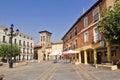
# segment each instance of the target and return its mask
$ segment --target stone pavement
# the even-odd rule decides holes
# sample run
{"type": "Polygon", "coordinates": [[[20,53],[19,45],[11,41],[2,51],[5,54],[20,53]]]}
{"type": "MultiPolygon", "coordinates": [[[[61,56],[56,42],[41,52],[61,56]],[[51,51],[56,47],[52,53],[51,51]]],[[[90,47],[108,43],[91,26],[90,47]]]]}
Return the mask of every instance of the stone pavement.
{"type": "Polygon", "coordinates": [[[10,69],[8,68],[8,64],[4,64],[4,66],[0,66],[0,74],[4,74],[5,75],[4,80],[120,80],[120,70],[110,71],[112,70],[101,69],[97,69],[91,65],[86,65],[82,64],[78,65],[74,65],[69,63],[65,64],[67,63],[54,63],[51,61],[46,61],[44,62],[39,63],[35,62],[29,62],[25,64],[22,64],[20,63],[16,65],[17,64],[14,64],[14,68],[10,69]]]}

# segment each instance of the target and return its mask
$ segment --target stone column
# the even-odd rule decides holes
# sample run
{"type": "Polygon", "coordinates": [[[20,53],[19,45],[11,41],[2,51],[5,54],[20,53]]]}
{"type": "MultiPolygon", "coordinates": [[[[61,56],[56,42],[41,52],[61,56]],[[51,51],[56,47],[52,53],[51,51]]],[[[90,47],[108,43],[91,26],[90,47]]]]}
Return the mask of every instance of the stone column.
{"type": "Polygon", "coordinates": [[[79,53],[79,63],[81,63],[81,53],[79,53]]]}
{"type": "Polygon", "coordinates": [[[94,50],[94,63],[95,67],[97,63],[97,52],[95,48],[94,50]]]}
{"type": "Polygon", "coordinates": [[[108,41],[106,42],[107,52],[107,60],[108,62],[111,61],[111,51],[110,42],[108,41]]]}
{"type": "Polygon", "coordinates": [[[85,49],[84,54],[84,64],[88,64],[87,59],[87,51],[85,49]]]}

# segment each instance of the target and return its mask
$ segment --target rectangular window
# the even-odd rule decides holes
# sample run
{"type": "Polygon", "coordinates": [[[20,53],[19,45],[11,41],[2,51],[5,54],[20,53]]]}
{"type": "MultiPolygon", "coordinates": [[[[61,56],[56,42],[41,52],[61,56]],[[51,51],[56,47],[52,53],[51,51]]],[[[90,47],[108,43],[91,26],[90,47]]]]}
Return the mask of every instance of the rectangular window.
{"type": "Polygon", "coordinates": [[[23,48],[23,53],[25,53],[25,48],[23,48]]]}
{"type": "Polygon", "coordinates": [[[72,49],[72,43],[70,43],[70,49],[72,49]]]}
{"type": "Polygon", "coordinates": [[[111,53],[112,56],[116,56],[116,50],[112,50],[111,53]]]}
{"type": "Polygon", "coordinates": [[[97,42],[101,40],[101,37],[99,28],[95,28],[94,31],[94,42],[97,42]]]}
{"type": "Polygon", "coordinates": [[[70,31],[70,39],[72,39],[72,33],[70,31]]]}
{"type": "Polygon", "coordinates": [[[42,35],[41,37],[41,43],[42,41],[42,35]]]}
{"type": "Polygon", "coordinates": [[[17,44],[16,39],[14,39],[14,43],[17,44]]]}
{"type": "Polygon", "coordinates": [[[25,40],[23,43],[23,46],[25,46],[25,40]]]}
{"type": "Polygon", "coordinates": [[[21,45],[21,40],[19,40],[19,45],[21,45]]]}
{"type": "Polygon", "coordinates": [[[31,46],[32,48],[32,44],[31,42],[31,46]]]}
{"type": "Polygon", "coordinates": [[[27,53],[29,53],[29,48],[27,48],[27,53]]]}
{"type": "Polygon", "coordinates": [[[27,42],[27,46],[29,47],[29,42],[27,42]]]}
{"type": "Polygon", "coordinates": [[[75,27],[74,31],[75,33],[75,37],[77,34],[77,27],[75,27]]]}
{"type": "Polygon", "coordinates": [[[45,36],[43,36],[43,41],[45,41],[45,36]]]}
{"type": "Polygon", "coordinates": [[[30,51],[32,54],[32,49],[30,51]]]}
{"type": "Polygon", "coordinates": [[[84,42],[88,42],[88,32],[85,32],[84,35],[84,42]]]}
{"type": "Polygon", "coordinates": [[[95,22],[99,20],[99,7],[97,7],[93,12],[93,22],[95,22]]]}
{"type": "Polygon", "coordinates": [[[3,43],[7,42],[5,40],[5,38],[7,37],[3,36],[3,43]]]}
{"type": "Polygon", "coordinates": [[[78,48],[78,42],[76,38],[75,43],[75,48],[78,48]]]}
{"type": "Polygon", "coordinates": [[[85,17],[84,20],[84,27],[87,27],[88,25],[88,17],[85,17]]]}

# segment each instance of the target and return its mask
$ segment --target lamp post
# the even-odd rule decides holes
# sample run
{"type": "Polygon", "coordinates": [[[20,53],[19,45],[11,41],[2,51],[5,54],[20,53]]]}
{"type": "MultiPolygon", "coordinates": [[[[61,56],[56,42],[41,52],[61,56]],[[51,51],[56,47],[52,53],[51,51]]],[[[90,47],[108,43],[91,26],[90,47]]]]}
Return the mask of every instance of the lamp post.
{"type": "Polygon", "coordinates": [[[11,26],[9,29],[7,28],[4,29],[5,35],[9,36],[10,38],[10,55],[9,64],[9,68],[13,68],[12,53],[12,41],[13,37],[17,36],[19,33],[19,31],[18,28],[15,32],[13,29],[14,25],[12,23],[11,26]]]}

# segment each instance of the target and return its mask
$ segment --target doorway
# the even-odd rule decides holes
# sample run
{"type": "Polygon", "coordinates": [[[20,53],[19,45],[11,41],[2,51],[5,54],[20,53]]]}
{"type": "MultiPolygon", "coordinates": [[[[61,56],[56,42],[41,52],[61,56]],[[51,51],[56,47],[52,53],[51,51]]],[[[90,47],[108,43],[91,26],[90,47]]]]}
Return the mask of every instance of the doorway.
{"type": "Polygon", "coordinates": [[[101,52],[97,52],[97,64],[101,64],[102,60],[102,53],[101,52]]]}

